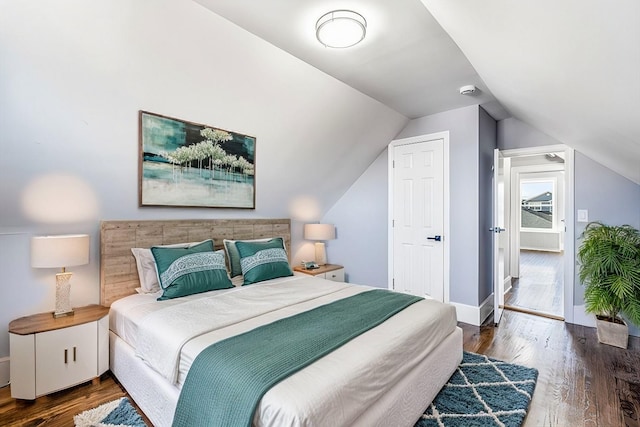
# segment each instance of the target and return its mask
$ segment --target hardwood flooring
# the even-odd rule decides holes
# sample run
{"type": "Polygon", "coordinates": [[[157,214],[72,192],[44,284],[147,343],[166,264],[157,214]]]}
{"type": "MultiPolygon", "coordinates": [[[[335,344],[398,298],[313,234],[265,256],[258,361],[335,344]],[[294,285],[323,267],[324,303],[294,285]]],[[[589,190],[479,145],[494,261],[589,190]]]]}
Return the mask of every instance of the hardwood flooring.
{"type": "MultiPolygon", "coordinates": [[[[90,382],[62,391],[38,398],[33,401],[11,399],[10,392],[10,386],[0,389],[0,426],[17,426],[34,427],[38,426],[55,427],[67,427],[74,426],[73,417],[86,410],[94,408],[100,405],[127,395],[125,391],[108,371],[101,378],[100,383],[94,384],[90,382]]],[[[152,425],[136,405],[137,412],[142,415],[148,426],[152,425]]]]}
{"type": "MultiPolygon", "coordinates": [[[[539,376],[529,413],[525,421],[525,427],[597,427],[640,427],[640,338],[630,337],[629,350],[620,349],[598,343],[594,329],[516,312],[505,311],[501,325],[496,328],[489,324],[479,327],[461,324],[464,334],[464,349],[506,361],[537,368],[539,376]]],[[[0,426],[73,426],[73,415],[127,394],[108,372],[99,384],[87,383],[70,389],[39,398],[33,402],[17,401],[11,398],[9,387],[0,389],[0,426]]]]}
{"type": "Polygon", "coordinates": [[[564,276],[563,254],[551,252],[520,250],[520,277],[512,281],[512,289],[505,294],[505,307],[509,306],[559,317],[563,317],[563,290],[564,276]]]}
{"type": "Polygon", "coordinates": [[[528,415],[525,421],[525,427],[551,426],[566,427],[616,427],[621,426],[640,427],[640,338],[630,337],[628,349],[622,349],[598,343],[595,329],[566,323],[556,320],[506,310],[499,327],[493,327],[493,323],[480,327],[461,324],[464,332],[464,346],[465,350],[484,354],[502,360],[536,368],[540,372],[528,415]]]}

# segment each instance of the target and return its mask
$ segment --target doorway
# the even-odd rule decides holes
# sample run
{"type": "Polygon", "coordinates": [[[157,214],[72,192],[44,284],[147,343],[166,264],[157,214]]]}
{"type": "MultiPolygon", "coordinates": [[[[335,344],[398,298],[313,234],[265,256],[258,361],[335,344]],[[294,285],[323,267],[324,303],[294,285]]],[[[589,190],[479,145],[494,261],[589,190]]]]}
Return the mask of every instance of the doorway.
{"type": "Polygon", "coordinates": [[[393,141],[389,146],[389,218],[393,219],[389,232],[389,284],[391,289],[420,296],[427,296],[443,302],[449,302],[449,293],[448,198],[449,190],[448,179],[448,132],[444,132],[393,141]]]}
{"type": "Polygon", "coordinates": [[[573,271],[574,249],[573,228],[573,150],[563,146],[547,146],[528,149],[506,150],[500,152],[509,160],[505,162],[509,184],[504,195],[504,203],[510,207],[505,210],[509,216],[506,220],[508,231],[506,235],[508,240],[505,257],[504,289],[496,288],[500,292],[504,292],[503,308],[561,320],[573,320],[573,271]]]}

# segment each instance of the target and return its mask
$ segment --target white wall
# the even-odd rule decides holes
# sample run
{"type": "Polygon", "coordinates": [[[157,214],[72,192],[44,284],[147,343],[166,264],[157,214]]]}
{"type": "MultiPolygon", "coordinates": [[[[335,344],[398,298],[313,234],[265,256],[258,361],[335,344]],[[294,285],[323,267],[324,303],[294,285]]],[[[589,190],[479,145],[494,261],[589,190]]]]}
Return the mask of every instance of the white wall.
{"type": "MultiPolygon", "coordinates": [[[[54,271],[29,268],[28,243],[31,234],[88,233],[92,236],[90,265],[74,268],[72,303],[76,306],[99,301],[99,220],[108,219],[292,217],[292,250],[294,262],[313,253],[312,245],[302,241],[302,223],[319,220],[380,153],[408,120],[401,115],[192,2],[176,0],[97,1],[53,0],[44,2],[3,2],[0,18],[0,192],[0,232],[22,232],[16,237],[0,239],[1,251],[12,255],[3,271],[0,330],[6,331],[7,319],[53,308],[54,271]],[[156,208],[138,208],[138,113],[141,109],[256,136],[256,210],[156,208]]],[[[0,357],[8,355],[8,334],[0,331],[0,357]]]]}

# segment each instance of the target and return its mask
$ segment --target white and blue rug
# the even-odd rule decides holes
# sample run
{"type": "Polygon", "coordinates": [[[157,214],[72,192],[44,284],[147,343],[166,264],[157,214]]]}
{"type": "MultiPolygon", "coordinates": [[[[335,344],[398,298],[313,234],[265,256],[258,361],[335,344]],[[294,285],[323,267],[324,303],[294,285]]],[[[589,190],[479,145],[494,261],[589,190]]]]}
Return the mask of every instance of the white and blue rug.
{"type": "Polygon", "coordinates": [[[464,352],[463,359],[459,367],[439,393],[415,427],[483,427],[494,426],[517,427],[522,425],[534,390],[538,374],[536,369],[503,362],[473,353],[464,352]]]}
{"type": "Polygon", "coordinates": [[[74,417],[74,422],[76,427],[147,427],[143,420],[126,397],[125,397],[106,403],[90,410],[85,411],[74,417]]]}

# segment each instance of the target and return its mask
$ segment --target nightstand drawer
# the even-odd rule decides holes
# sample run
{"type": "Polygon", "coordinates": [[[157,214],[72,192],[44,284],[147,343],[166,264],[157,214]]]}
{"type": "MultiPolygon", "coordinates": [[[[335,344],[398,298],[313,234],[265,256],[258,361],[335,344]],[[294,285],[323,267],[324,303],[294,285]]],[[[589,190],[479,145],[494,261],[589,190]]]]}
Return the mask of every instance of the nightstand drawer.
{"type": "Polygon", "coordinates": [[[344,267],[340,269],[327,272],[320,276],[318,277],[324,277],[325,279],[334,281],[339,282],[344,282],[345,278],[345,272],[344,267]]]}

